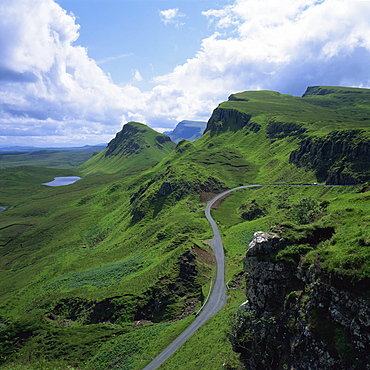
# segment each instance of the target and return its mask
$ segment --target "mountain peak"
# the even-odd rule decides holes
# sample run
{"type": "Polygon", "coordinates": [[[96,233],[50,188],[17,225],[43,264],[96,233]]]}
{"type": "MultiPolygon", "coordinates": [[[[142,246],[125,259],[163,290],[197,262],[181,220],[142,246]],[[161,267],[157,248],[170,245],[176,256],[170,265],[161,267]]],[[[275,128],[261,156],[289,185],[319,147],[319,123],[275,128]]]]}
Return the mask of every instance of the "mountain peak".
{"type": "Polygon", "coordinates": [[[162,134],[139,122],[128,122],[123,127],[109,143],[106,149],[94,156],[83,166],[88,173],[95,172],[107,172],[111,173],[127,169],[131,170],[149,168],[157,163],[174,149],[176,145],[167,135],[162,134]]]}

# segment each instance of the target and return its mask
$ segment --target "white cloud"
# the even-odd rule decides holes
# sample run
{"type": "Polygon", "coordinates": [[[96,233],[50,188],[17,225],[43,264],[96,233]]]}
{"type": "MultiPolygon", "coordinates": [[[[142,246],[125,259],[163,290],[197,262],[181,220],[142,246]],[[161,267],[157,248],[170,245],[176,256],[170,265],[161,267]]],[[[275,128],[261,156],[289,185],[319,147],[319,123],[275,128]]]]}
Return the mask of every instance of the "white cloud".
{"type": "Polygon", "coordinates": [[[125,53],[127,54],[122,54],[117,56],[109,57],[105,58],[101,60],[96,61],[97,64],[100,65],[108,63],[114,61],[122,59],[133,56],[135,54],[131,53],[125,53]]]}
{"type": "Polygon", "coordinates": [[[185,23],[182,22],[178,19],[186,17],[186,15],[180,12],[178,8],[170,8],[172,9],[162,10],[164,11],[159,11],[161,21],[165,24],[173,24],[178,27],[183,26],[185,23]]]}
{"type": "Polygon", "coordinates": [[[232,93],[239,91],[261,89],[269,89],[298,95],[302,94],[307,86],[320,84],[370,87],[370,71],[368,67],[370,60],[370,11],[369,4],[344,0],[285,0],[278,2],[274,0],[238,0],[233,4],[218,10],[210,10],[204,13],[217,28],[213,35],[203,40],[201,48],[195,57],[174,69],[172,73],[156,78],[157,86],[152,92],[151,103],[153,107],[167,117],[172,116],[182,118],[187,114],[192,114],[194,118],[206,118],[214,107],[232,93]],[[167,100],[166,106],[159,107],[167,100]]]}
{"type": "Polygon", "coordinates": [[[139,82],[143,80],[143,78],[139,71],[140,70],[135,69],[137,70],[134,70],[132,71],[133,77],[135,81],[139,82]]]}
{"type": "MultiPolygon", "coordinates": [[[[221,9],[210,10],[203,13],[215,28],[214,34],[203,40],[198,53],[168,74],[155,78],[156,86],[150,91],[142,92],[136,87],[129,85],[118,88],[88,55],[86,49],[75,45],[79,29],[73,16],[68,14],[52,0],[2,0],[0,4],[0,121],[0,146],[10,142],[41,143],[93,143],[108,140],[128,121],[135,120],[148,124],[154,128],[168,129],[183,119],[207,120],[215,107],[232,93],[245,90],[268,89],[299,95],[310,85],[336,85],[370,87],[370,2],[351,0],[263,0],[239,0],[221,9]]],[[[164,20],[179,20],[179,9],[167,9],[162,15],[164,20]]],[[[133,69],[133,80],[140,81],[142,77],[138,69],[133,69]]]]}
{"type": "Polygon", "coordinates": [[[0,26],[0,136],[5,140],[9,140],[11,136],[25,136],[40,137],[48,134],[54,140],[62,142],[66,140],[65,136],[71,133],[85,137],[95,138],[96,134],[113,133],[120,129],[123,123],[121,117],[126,107],[125,90],[113,84],[109,77],[97,66],[96,62],[88,57],[86,49],[72,45],[78,38],[79,27],[72,15],[68,15],[61,7],[51,0],[2,0],[0,7],[1,18],[0,26]]]}

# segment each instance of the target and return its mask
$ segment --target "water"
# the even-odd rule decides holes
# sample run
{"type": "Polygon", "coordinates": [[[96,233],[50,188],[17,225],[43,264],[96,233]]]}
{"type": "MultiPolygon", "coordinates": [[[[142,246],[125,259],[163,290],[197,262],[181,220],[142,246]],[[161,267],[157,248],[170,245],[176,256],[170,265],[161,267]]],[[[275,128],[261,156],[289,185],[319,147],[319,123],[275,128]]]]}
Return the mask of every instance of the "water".
{"type": "Polygon", "coordinates": [[[0,212],[8,208],[7,206],[0,206],[0,212]]]}
{"type": "Polygon", "coordinates": [[[53,186],[63,186],[71,184],[81,179],[80,177],[76,176],[69,176],[65,177],[55,177],[53,181],[47,183],[43,183],[42,185],[53,186]]]}

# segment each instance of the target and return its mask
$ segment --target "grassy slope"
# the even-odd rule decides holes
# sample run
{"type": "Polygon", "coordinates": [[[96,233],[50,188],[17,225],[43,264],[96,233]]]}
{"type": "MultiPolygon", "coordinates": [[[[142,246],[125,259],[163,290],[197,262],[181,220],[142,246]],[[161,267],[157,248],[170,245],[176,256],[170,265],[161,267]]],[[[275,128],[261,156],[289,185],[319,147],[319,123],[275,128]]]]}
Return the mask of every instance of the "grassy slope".
{"type": "MultiPolygon", "coordinates": [[[[82,299],[99,301],[106,298],[126,295],[129,300],[125,303],[129,317],[131,317],[130,309],[130,294],[139,298],[149,289],[171,270],[181,254],[196,243],[201,243],[200,236],[205,233],[206,226],[200,211],[190,218],[186,216],[186,209],[190,209],[184,202],[170,210],[168,217],[172,220],[159,216],[145,230],[141,224],[130,227],[128,213],[130,208],[127,188],[118,181],[112,182],[115,178],[103,176],[100,180],[96,177],[84,180],[64,188],[43,188],[30,202],[10,208],[1,215],[1,225],[18,225],[4,230],[2,237],[5,241],[12,240],[6,246],[2,247],[1,276],[2,299],[1,310],[3,316],[10,318],[19,316],[35,314],[34,321],[38,331],[46,329],[38,310],[47,311],[63,298],[76,296],[82,299]],[[167,237],[160,240],[155,236],[160,232],[167,237]],[[183,234],[186,238],[179,244],[179,237],[183,234]],[[193,240],[189,230],[198,236],[193,240]]],[[[36,358],[35,345],[30,341],[20,358],[36,358]]],[[[79,326],[76,322],[77,330],[70,329],[70,334],[79,342],[79,326]]],[[[90,329],[98,334],[100,327],[90,329]]]]}
{"type": "Polygon", "coordinates": [[[79,168],[84,176],[93,174],[112,173],[119,171],[125,172],[129,174],[135,173],[139,173],[153,166],[170,153],[174,149],[175,145],[172,141],[164,141],[169,138],[155,131],[143,124],[135,122],[128,122],[124,127],[108,145],[108,147],[94,156],[79,168]],[[112,146],[125,134],[127,135],[126,140],[130,140],[128,144],[132,147],[137,146],[136,150],[130,150],[130,147],[120,148],[116,148],[112,152],[112,146]]]}
{"type": "MultiPolygon", "coordinates": [[[[67,363],[87,367],[105,368],[110,364],[139,369],[169,341],[168,336],[178,332],[183,323],[146,325],[135,330],[132,315],[135,303],[132,298],[144,300],[148,290],[165,276],[170,276],[181,254],[211,236],[203,215],[203,206],[199,201],[198,189],[206,191],[217,190],[222,182],[224,188],[253,183],[310,183],[316,180],[314,175],[287,163],[288,154],[298,146],[299,137],[287,137],[277,140],[266,139],[266,127],[270,119],[299,122],[309,128],[313,125],[324,133],[329,129],[331,120],[345,128],[355,125],[357,119],[338,122],[336,109],[318,123],[318,103],[323,99],[332,105],[333,96],[308,96],[302,99],[270,92],[236,94],[247,101],[230,101],[221,104],[221,108],[232,108],[252,114],[254,120],[263,126],[256,134],[245,128],[237,132],[226,130],[222,135],[212,136],[210,131],[194,143],[184,141],[154,168],[135,176],[128,176],[129,168],[123,177],[121,172],[89,177],[65,188],[46,188],[37,184],[38,178],[32,179],[32,198],[26,198],[31,191],[14,181],[7,182],[7,190],[13,197],[16,191],[25,192],[24,200],[7,202],[3,196],[0,202],[14,206],[0,214],[0,225],[20,224],[26,226],[10,230],[3,238],[14,238],[2,251],[0,288],[4,291],[0,316],[11,321],[20,316],[29,318],[28,322],[15,321],[14,325],[26,329],[33,325],[38,334],[20,352],[20,356],[11,358],[20,361],[41,358],[53,359],[58,350],[47,345],[48,337],[63,346],[67,363]],[[107,324],[84,325],[82,316],[66,329],[45,321],[44,315],[62,299],[75,296],[92,302],[120,296],[127,309],[117,328],[107,324]],[[88,327],[94,345],[88,356],[82,332],[88,327]],[[132,207],[142,211],[143,217],[135,224],[131,223],[132,207]],[[156,342],[156,347],[148,338],[159,336],[164,339],[156,342]],[[100,346],[112,335],[116,336],[108,346],[100,346]],[[87,356],[92,359],[89,364],[82,364],[81,359],[87,356]],[[68,345],[65,334],[74,344],[68,345]],[[135,194],[135,202],[131,204],[130,199],[135,194]],[[80,348],[74,355],[73,346],[80,348]]],[[[259,190],[243,190],[229,198],[215,215],[223,229],[227,259],[227,278],[236,289],[229,292],[230,298],[225,309],[196,334],[163,368],[198,368],[210,369],[219,368],[224,361],[234,365],[237,358],[227,341],[228,321],[244,298],[243,287],[238,281],[243,253],[256,230],[264,230],[287,217],[287,209],[277,207],[281,202],[291,205],[304,195],[330,200],[329,213],[321,222],[330,222],[339,209],[343,222],[336,243],[343,246],[348,223],[358,224],[357,210],[365,214],[368,210],[367,195],[344,191],[334,187],[324,194],[323,188],[264,187],[259,190]],[[269,210],[267,216],[247,223],[240,216],[239,203],[247,203],[252,197],[269,210]]],[[[206,295],[212,268],[205,263],[199,262],[199,281],[206,295]]],[[[97,156],[86,171],[101,171],[110,164],[97,156]]],[[[122,167],[122,160],[108,166],[108,172],[122,167]]],[[[365,245],[367,239],[360,242],[357,228],[353,227],[353,238],[365,245]]],[[[181,311],[181,300],[170,309],[181,311]]],[[[337,253],[332,248],[327,255],[337,253]]]]}

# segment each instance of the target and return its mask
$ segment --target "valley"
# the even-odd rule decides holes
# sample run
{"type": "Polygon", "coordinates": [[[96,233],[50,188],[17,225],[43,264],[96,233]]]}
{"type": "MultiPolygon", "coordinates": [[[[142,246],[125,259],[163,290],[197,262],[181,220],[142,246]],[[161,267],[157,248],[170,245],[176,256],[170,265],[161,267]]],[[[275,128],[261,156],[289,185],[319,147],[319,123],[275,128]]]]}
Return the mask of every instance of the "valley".
{"type": "Polygon", "coordinates": [[[290,338],[307,326],[319,351],[333,359],[333,368],[347,368],[355,357],[360,365],[366,363],[368,356],[359,346],[370,346],[366,338],[370,329],[364,324],[360,324],[361,338],[356,337],[348,322],[358,322],[355,313],[346,312],[346,323],[325,309],[316,310],[309,304],[316,299],[309,291],[318,286],[365,301],[362,311],[366,312],[370,274],[369,235],[370,127],[368,123],[370,90],[333,87],[310,87],[302,98],[269,91],[245,92],[232,95],[215,109],[202,136],[193,142],[181,139],[176,145],[167,137],[138,122],[128,122],[106,148],[93,155],[81,165],[65,168],[36,167],[29,165],[1,169],[0,178],[0,205],[8,207],[0,213],[0,291],[1,369],[49,369],[143,369],[184,330],[197,322],[194,314],[202,307],[216,276],[216,263],[221,257],[213,253],[213,232],[204,214],[208,201],[233,188],[239,189],[207,209],[219,228],[225,255],[224,275],[216,284],[227,287],[225,303],[159,369],[241,369],[261,366],[272,360],[276,369],[307,365],[294,363],[297,354],[279,336],[282,331],[290,338]],[[247,285],[246,252],[257,231],[274,233],[283,241],[269,256],[257,255],[257,265],[289,272],[292,284],[286,282],[276,305],[270,309],[268,297],[260,293],[267,289],[261,276],[255,276],[256,290],[247,285]],[[262,329],[274,333],[277,343],[285,348],[282,358],[262,355],[273,345],[260,336],[262,329]],[[52,187],[40,185],[65,176],[77,176],[83,179],[67,186],[52,187]],[[337,331],[321,330],[320,325],[325,316],[337,331]],[[247,298],[251,303],[250,313],[241,315],[240,306],[247,298]],[[253,326],[249,320],[253,316],[260,324],[253,326]],[[257,356],[250,356],[251,347],[257,356]],[[297,275],[307,277],[295,280],[297,275]]]}

